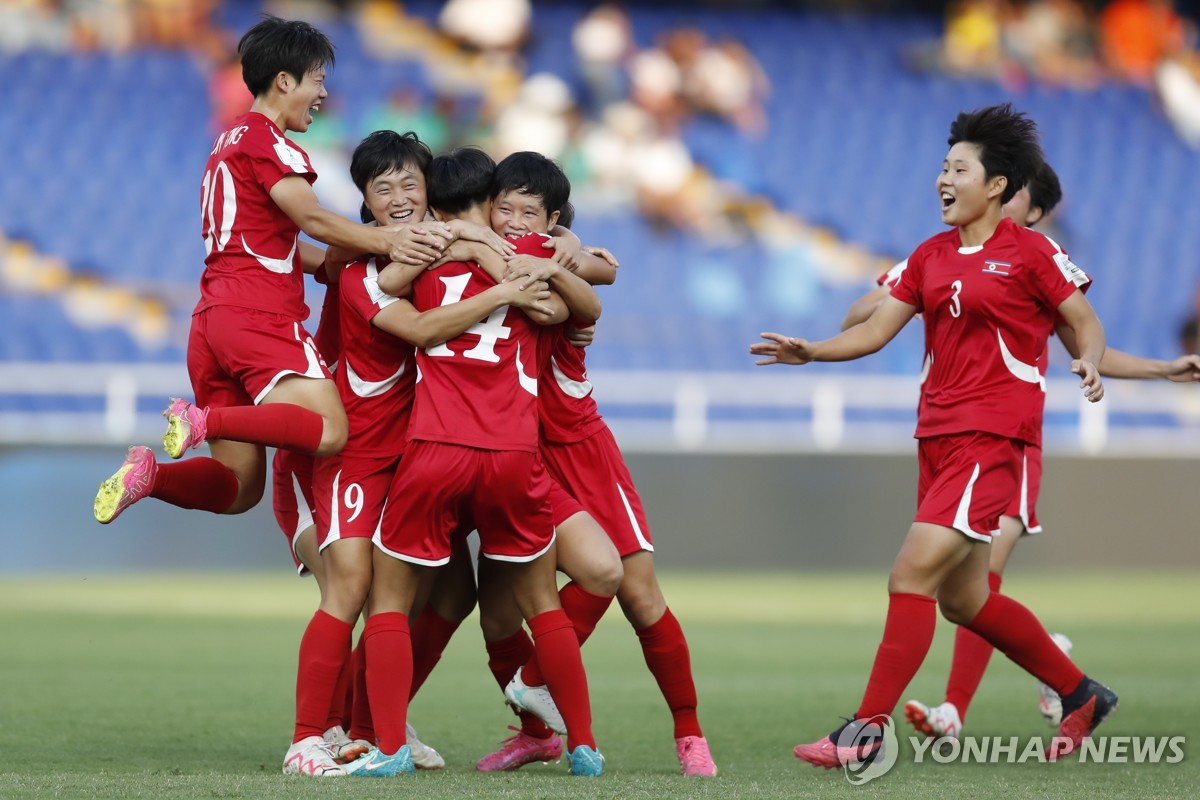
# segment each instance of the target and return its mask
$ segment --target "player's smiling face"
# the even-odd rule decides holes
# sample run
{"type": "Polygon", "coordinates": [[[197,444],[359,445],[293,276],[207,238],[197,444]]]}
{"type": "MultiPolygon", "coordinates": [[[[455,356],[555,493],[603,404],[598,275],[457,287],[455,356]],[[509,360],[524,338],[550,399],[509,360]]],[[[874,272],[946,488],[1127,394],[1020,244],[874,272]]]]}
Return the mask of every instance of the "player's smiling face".
{"type": "Polygon", "coordinates": [[[516,190],[510,190],[497,196],[492,204],[491,219],[491,226],[494,231],[505,237],[516,238],[531,232],[547,233],[557,220],[560,212],[547,213],[540,196],[526,194],[516,190]]]}
{"type": "Polygon", "coordinates": [[[288,96],[289,98],[286,129],[301,132],[307,131],[322,103],[328,94],[325,88],[325,67],[321,65],[307,72],[298,84],[289,75],[291,89],[288,96]]]}
{"type": "Polygon", "coordinates": [[[369,211],[380,225],[419,222],[425,219],[428,207],[424,174],[414,165],[406,165],[400,169],[395,169],[374,177],[367,184],[364,200],[369,211]]]}
{"type": "Polygon", "coordinates": [[[961,227],[977,220],[985,213],[992,199],[1000,196],[1006,179],[1000,176],[987,177],[976,145],[968,142],[959,142],[952,146],[944,161],[936,182],[936,188],[942,208],[942,219],[945,224],[961,227]]]}

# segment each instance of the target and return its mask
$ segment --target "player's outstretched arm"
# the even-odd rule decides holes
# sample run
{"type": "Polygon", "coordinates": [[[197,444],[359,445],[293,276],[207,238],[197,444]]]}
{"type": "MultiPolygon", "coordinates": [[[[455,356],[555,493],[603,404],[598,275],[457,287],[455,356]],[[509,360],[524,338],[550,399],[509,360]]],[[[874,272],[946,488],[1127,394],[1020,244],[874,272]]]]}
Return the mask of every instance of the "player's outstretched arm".
{"type": "Polygon", "coordinates": [[[439,256],[450,236],[446,226],[437,222],[427,222],[379,227],[368,226],[353,222],[321,206],[310,184],[298,175],[279,180],[270,190],[271,199],[305,233],[314,239],[327,245],[343,247],[355,253],[372,253],[386,255],[393,261],[404,263],[429,263],[439,256]]]}
{"type": "Polygon", "coordinates": [[[585,323],[595,322],[599,318],[601,311],[601,303],[598,295],[589,283],[570,271],[563,268],[551,259],[541,258],[520,253],[509,260],[503,281],[508,282],[516,281],[523,286],[536,281],[546,281],[565,302],[573,318],[585,323]]]}
{"type": "Polygon", "coordinates": [[[846,330],[867,320],[875,310],[890,293],[890,287],[880,285],[876,287],[853,302],[849,308],[841,324],[841,330],[846,330]]]}
{"type": "Polygon", "coordinates": [[[815,342],[773,333],[761,334],[765,341],[751,345],[750,353],[766,357],[756,363],[761,366],[779,363],[804,364],[814,361],[848,361],[876,352],[889,342],[916,313],[916,308],[889,295],[867,320],[829,339],[815,342]]]}
{"type": "MultiPolygon", "coordinates": [[[[1182,356],[1170,361],[1140,357],[1106,346],[1103,358],[1098,366],[1099,372],[1103,377],[1119,379],[1164,379],[1179,383],[1200,382],[1200,355],[1190,354],[1182,356]]],[[[1073,358],[1078,357],[1079,349],[1072,329],[1068,326],[1060,324],[1056,329],[1060,339],[1073,358]]]]}
{"type": "Polygon", "coordinates": [[[1058,306],[1058,311],[1073,333],[1077,354],[1071,365],[1071,371],[1080,376],[1085,398],[1090,402],[1097,402],[1103,398],[1104,390],[1098,366],[1105,356],[1106,340],[1103,326],[1081,290],[1077,289],[1058,306]]]}
{"type": "Polygon", "coordinates": [[[523,289],[514,283],[499,284],[469,298],[420,312],[407,300],[401,299],[380,310],[372,319],[372,324],[379,329],[421,348],[431,347],[460,335],[493,312],[507,305],[551,315],[555,310],[549,303],[551,293],[547,284],[539,281],[523,289]]]}

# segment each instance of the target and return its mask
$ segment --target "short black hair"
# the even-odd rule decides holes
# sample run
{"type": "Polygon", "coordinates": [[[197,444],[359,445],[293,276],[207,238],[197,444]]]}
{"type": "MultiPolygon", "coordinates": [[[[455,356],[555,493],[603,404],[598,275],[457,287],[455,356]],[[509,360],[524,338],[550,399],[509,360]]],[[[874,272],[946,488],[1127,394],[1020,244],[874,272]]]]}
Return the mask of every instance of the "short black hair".
{"type": "Polygon", "coordinates": [[[485,203],[491,196],[489,192],[496,164],[489,154],[478,148],[467,146],[439,155],[432,160],[427,175],[428,196],[430,208],[448,214],[459,214],[475,206],[485,203]]]}
{"type": "Polygon", "coordinates": [[[350,172],[352,180],[361,193],[365,194],[368,184],[378,176],[407,167],[414,167],[428,179],[429,166],[433,156],[428,146],[421,141],[415,132],[409,131],[402,134],[391,130],[380,130],[367,135],[354,150],[351,161],[350,172]]]}
{"type": "Polygon", "coordinates": [[[567,229],[571,229],[575,216],[575,209],[572,203],[569,201],[564,204],[560,210],[560,215],[556,223],[567,229]]]}
{"type": "Polygon", "coordinates": [[[1007,203],[1034,175],[1044,159],[1035,122],[1025,114],[1014,110],[1010,102],[966,112],[960,112],[951,125],[948,143],[951,147],[960,142],[975,144],[979,149],[979,154],[987,179],[1001,174],[1007,178],[1007,185],[1001,197],[1001,204],[1007,203]]]}
{"type": "Polygon", "coordinates": [[[243,79],[250,92],[256,97],[266,93],[278,73],[284,71],[302,81],[309,71],[325,65],[332,66],[335,62],[334,46],[326,35],[308,23],[296,20],[287,20],[264,14],[263,19],[243,35],[238,45],[238,53],[241,59],[243,79]]]}
{"type": "Polygon", "coordinates": [[[1061,184],[1057,175],[1047,162],[1043,161],[1028,183],[1031,207],[1041,209],[1043,219],[1048,216],[1061,201],[1063,197],[1061,184]]]}
{"type": "Polygon", "coordinates": [[[493,199],[506,192],[515,191],[522,194],[539,197],[548,214],[566,209],[570,195],[570,182],[559,165],[542,154],[530,151],[520,151],[507,156],[496,167],[492,182],[491,195],[493,199]]]}

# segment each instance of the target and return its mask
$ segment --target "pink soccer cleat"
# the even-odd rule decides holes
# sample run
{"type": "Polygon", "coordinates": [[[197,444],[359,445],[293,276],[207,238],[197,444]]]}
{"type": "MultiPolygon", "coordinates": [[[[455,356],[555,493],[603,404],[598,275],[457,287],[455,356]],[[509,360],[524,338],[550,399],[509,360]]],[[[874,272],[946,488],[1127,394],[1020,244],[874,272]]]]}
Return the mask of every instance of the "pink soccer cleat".
{"type": "Polygon", "coordinates": [[[136,446],[130,448],[127,456],[120,469],[100,485],[94,503],[94,517],[102,524],[108,524],[123,512],[128,506],[149,495],[154,483],[158,467],[153,453],[148,447],[136,446]]]}
{"type": "Polygon", "coordinates": [[[694,736],[688,736],[675,739],[681,774],[687,777],[713,777],[717,775],[718,770],[712,758],[707,741],[704,737],[694,736]]]}
{"type": "Polygon", "coordinates": [[[510,730],[518,731],[515,735],[503,741],[501,749],[484,757],[477,762],[476,769],[481,772],[508,771],[516,770],[525,764],[558,761],[562,754],[562,741],[557,735],[545,739],[541,739],[530,736],[509,725],[510,730]]]}
{"type": "Polygon", "coordinates": [[[818,767],[829,769],[839,768],[849,763],[863,762],[881,749],[883,742],[881,735],[860,737],[861,730],[872,723],[870,719],[851,719],[828,736],[812,743],[797,745],[793,751],[796,757],[818,767]],[[839,745],[838,742],[849,742],[849,745],[839,745]],[[860,742],[860,738],[868,740],[860,742]]]}
{"type": "Polygon", "coordinates": [[[171,458],[178,459],[189,449],[197,447],[206,440],[208,408],[200,409],[191,403],[179,398],[171,398],[169,406],[161,413],[168,420],[168,429],[163,438],[164,449],[171,458]]]}

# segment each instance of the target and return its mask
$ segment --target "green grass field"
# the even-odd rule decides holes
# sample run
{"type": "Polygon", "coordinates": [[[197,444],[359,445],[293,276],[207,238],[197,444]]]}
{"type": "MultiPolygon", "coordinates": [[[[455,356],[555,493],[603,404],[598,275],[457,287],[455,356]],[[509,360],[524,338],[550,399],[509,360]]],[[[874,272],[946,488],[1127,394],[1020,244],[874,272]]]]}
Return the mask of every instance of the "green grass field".
{"type": "MultiPolygon", "coordinates": [[[[156,575],[7,579],[0,587],[0,797],[270,798],[419,796],[423,798],[693,798],[911,797],[1194,798],[1200,790],[1200,771],[1192,748],[1200,745],[1200,703],[1195,682],[1200,658],[1200,582],[1194,572],[1161,575],[1010,576],[1005,589],[1031,606],[1051,628],[1071,635],[1080,665],[1121,693],[1121,708],[1100,731],[1112,735],[1185,735],[1187,758],[1178,764],[957,764],[914,763],[903,723],[901,760],[890,774],[862,787],[851,786],[840,772],[816,771],[791,756],[792,745],[824,735],[857,705],[881,629],[885,604],[884,575],[677,573],[664,576],[664,590],[689,636],[701,702],[701,718],[722,774],[713,781],[683,780],[677,773],[668,711],[642,661],[637,642],[619,613],[610,613],[585,649],[598,741],[608,760],[608,773],[598,781],[570,778],[564,765],[528,767],[514,774],[476,774],[473,761],[492,749],[512,720],[485,666],[486,658],[474,619],[465,624],[412,708],[411,720],[448,761],[448,770],[407,779],[318,781],[279,774],[290,733],[297,643],[316,600],[315,585],[280,575],[156,575]]],[[[1037,711],[1034,681],[997,656],[970,712],[968,734],[1022,737],[1049,735],[1037,711]]],[[[943,623],[925,666],[905,695],[940,702],[953,630],[943,623]]]]}

